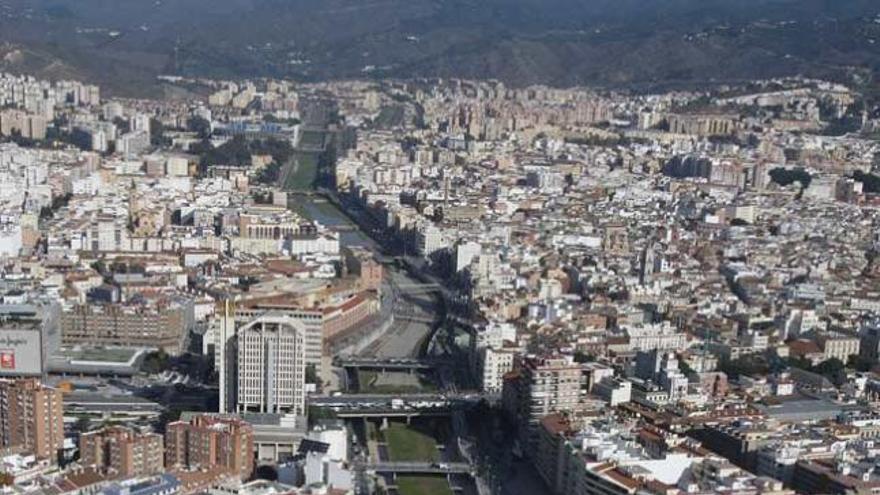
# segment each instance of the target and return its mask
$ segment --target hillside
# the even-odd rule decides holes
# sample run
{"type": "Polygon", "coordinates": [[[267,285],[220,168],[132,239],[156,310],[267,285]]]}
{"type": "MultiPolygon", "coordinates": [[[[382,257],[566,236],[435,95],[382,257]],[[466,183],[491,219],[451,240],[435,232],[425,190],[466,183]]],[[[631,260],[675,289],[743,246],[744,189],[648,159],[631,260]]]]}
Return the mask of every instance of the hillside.
{"type": "Polygon", "coordinates": [[[0,69],[33,72],[50,77],[78,77],[99,82],[118,94],[142,94],[156,91],[155,76],[161,73],[221,77],[269,76],[313,80],[337,78],[427,76],[497,78],[515,85],[542,83],[557,85],[587,84],[616,86],[688,85],[771,76],[800,74],[842,78],[871,74],[880,64],[880,4],[864,0],[474,0],[0,0],[0,44],[0,69]]]}

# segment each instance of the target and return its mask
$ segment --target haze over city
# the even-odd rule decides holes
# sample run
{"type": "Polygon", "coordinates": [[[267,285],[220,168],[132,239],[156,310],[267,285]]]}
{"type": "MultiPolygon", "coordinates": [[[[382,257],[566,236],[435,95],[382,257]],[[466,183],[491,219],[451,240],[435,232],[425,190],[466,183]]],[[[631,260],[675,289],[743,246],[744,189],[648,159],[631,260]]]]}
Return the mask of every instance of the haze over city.
{"type": "Polygon", "coordinates": [[[880,4],[865,0],[378,0],[0,0],[0,495],[709,495],[870,494],[880,489],[880,404],[880,4]]]}

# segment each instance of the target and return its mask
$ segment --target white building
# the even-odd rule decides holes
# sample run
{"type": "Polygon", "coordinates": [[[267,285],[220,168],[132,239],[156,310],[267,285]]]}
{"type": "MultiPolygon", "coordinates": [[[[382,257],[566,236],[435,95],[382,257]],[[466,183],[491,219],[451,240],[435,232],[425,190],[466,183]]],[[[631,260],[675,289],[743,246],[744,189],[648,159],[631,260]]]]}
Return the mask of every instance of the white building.
{"type": "Polygon", "coordinates": [[[228,316],[220,318],[214,335],[215,347],[215,364],[220,380],[220,412],[248,412],[305,414],[305,330],[300,322],[288,316],[268,312],[237,328],[234,317],[228,316]]]}
{"type": "Polygon", "coordinates": [[[189,173],[189,161],[184,157],[178,157],[172,156],[167,159],[166,166],[166,174],[170,176],[187,176],[189,173]]]}
{"type": "Polygon", "coordinates": [[[117,141],[117,152],[127,156],[139,155],[146,151],[150,145],[150,137],[148,133],[143,131],[134,131],[121,135],[117,141]]]}
{"type": "Polygon", "coordinates": [[[480,243],[469,241],[457,244],[455,250],[455,270],[459,272],[470,266],[472,261],[481,254],[482,248],[480,243]]]}
{"type": "Polygon", "coordinates": [[[817,340],[823,352],[825,360],[835,358],[845,363],[848,361],[849,357],[860,353],[860,339],[855,336],[850,336],[839,334],[833,335],[823,335],[817,340]]]}
{"type": "Polygon", "coordinates": [[[19,255],[23,245],[22,231],[20,223],[9,221],[0,223],[0,258],[5,257],[14,257],[19,255]]]}
{"type": "Polygon", "coordinates": [[[311,452],[306,455],[306,459],[304,469],[305,486],[313,487],[322,486],[330,489],[347,491],[353,489],[354,481],[353,472],[346,468],[345,464],[341,461],[332,459],[330,456],[315,452],[311,452]]]}
{"type": "Polygon", "coordinates": [[[517,332],[516,328],[513,324],[505,322],[499,322],[491,321],[483,328],[477,330],[476,337],[476,348],[480,349],[485,347],[502,348],[505,342],[517,342],[517,332]]]}
{"type": "Polygon", "coordinates": [[[294,256],[301,256],[311,254],[319,254],[338,255],[340,251],[339,234],[334,232],[328,232],[322,234],[306,236],[296,236],[284,240],[282,244],[283,248],[288,251],[294,256]]]}
{"type": "Polygon", "coordinates": [[[629,351],[667,350],[681,350],[687,348],[687,336],[682,332],[665,322],[660,324],[650,324],[626,328],[626,332],[629,338],[629,351]]]}
{"type": "Polygon", "coordinates": [[[100,175],[97,173],[93,173],[86,177],[77,180],[73,180],[71,183],[72,194],[77,195],[81,195],[96,196],[103,186],[103,182],[100,175]]]}
{"type": "Polygon", "coordinates": [[[448,247],[443,231],[439,228],[432,224],[425,224],[416,231],[416,248],[419,255],[427,257],[440,250],[448,247]]]}
{"type": "Polygon", "coordinates": [[[515,358],[519,351],[519,348],[496,348],[488,347],[479,352],[479,365],[481,380],[481,388],[483,392],[490,393],[496,393],[501,392],[503,385],[503,378],[505,374],[513,370],[515,358]]]}
{"type": "Polygon", "coordinates": [[[611,377],[606,377],[594,386],[593,391],[596,395],[608,402],[609,406],[613,407],[630,401],[632,394],[632,383],[624,379],[611,377]]]}

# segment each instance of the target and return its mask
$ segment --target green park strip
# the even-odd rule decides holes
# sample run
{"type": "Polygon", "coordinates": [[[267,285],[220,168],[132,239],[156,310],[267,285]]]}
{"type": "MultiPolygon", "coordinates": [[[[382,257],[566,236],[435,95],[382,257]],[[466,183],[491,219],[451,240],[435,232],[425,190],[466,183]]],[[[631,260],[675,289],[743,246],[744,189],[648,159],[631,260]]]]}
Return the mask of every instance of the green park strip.
{"type": "Polygon", "coordinates": [[[401,495],[452,495],[453,493],[445,477],[439,476],[399,476],[397,479],[398,493],[401,495]]]}
{"type": "Polygon", "coordinates": [[[389,457],[392,462],[420,461],[435,461],[439,460],[439,456],[436,446],[436,441],[431,437],[415,430],[403,424],[392,422],[387,429],[382,432],[387,446],[389,457]]]}

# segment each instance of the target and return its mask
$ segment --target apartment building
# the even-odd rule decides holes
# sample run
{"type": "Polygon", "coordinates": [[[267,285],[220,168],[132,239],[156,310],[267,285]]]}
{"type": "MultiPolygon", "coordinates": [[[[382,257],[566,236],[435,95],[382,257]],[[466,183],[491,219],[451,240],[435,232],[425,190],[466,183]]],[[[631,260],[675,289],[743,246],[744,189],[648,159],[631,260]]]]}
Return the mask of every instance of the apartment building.
{"type": "Polygon", "coordinates": [[[20,451],[34,455],[39,458],[49,459],[54,463],[58,452],[63,447],[64,433],[62,396],[59,390],[44,386],[37,379],[21,379],[19,380],[0,380],[0,448],[20,451]]]}
{"type": "Polygon", "coordinates": [[[241,419],[207,414],[194,417],[189,423],[180,421],[168,424],[165,437],[166,466],[170,469],[175,468],[179,469],[207,471],[221,469],[238,476],[243,480],[250,478],[254,468],[254,438],[252,426],[241,419]]]}
{"type": "Polygon", "coordinates": [[[161,435],[153,433],[141,433],[125,427],[117,426],[84,433],[80,436],[80,463],[84,466],[93,466],[112,469],[124,477],[144,476],[162,472],[164,467],[164,441],[161,435]]]}

